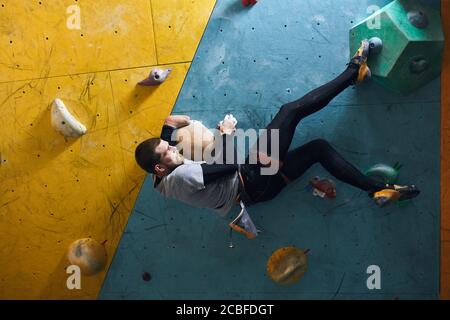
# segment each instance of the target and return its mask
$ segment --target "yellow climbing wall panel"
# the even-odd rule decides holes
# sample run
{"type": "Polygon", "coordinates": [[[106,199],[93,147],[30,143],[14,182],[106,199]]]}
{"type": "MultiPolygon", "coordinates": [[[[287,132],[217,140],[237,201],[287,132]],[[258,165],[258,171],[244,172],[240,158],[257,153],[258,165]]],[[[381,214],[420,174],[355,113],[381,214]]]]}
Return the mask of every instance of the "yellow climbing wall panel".
{"type": "Polygon", "coordinates": [[[108,70],[158,64],[156,60],[150,2],[146,0],[107,0],[96,1],[84,0],[2,0],[0,8],[0,41],[2,49],[0,53],[0,81],[20,80],[41,77],[108,70]]]}
{"type": "Polygon", "coordinates": [[[79,238],[90,237],[105,243],[109,266],[145,176],[134,160],[134,147],[142,140],[159,134],[164,119],[171,111],[189,68],[192,58],[215,2],[211,0],[180,0],[173,6],[174,1],[124,0],[71,1],[59,0],[0,0],[0,42],[5,50],[0,51],[0,126],[2,130],[0,137],[0,299],[62,299],[66,298],[95,299],[108,269],[97,275],[82,278],[82,290],[68,290],[66,286],[67,248],[71,242],[79,238]],[[55,97],[61,98],[70,110],[88,128],[88,134],[78,139],[64,138],[51,127],[50,116],[51,103],[55,97]],[[168,79],[160,87],[144,87],[136,86],[158,62],[174,69],[168,79]],[[152,6],[160,19],[165,11],[173,26],[183,23],[182,34],[188,35],[182,42],[161,30],[167,28],[165,20],[151,19],[156,16],[152,6]],[[81,30],[67,30],[67,7],[74,4],[80,7],[81,30]],[[156,51],[161,53],[159,61],[156,51]],[[171,56],[167,52],[177,53],[171,56]]]}
{"type": "Polygon", "coordinates": [[[153,0],[152,3],[153,16],[155,25],[155,35],[157,44],[157,55],[159,64],[170,63],[173,61],[191,61],[196,50],[201,37],[214,7],[216,1],[206,0],[153,0]]]}
{"type": "Polygon", "coordinates": [[[135,143],[150,135],[145,128],[160,128],[174,102],[187,71],[187,64],[174,65],[172,77],[159,88],[147,91],[142,88],[135,88],[136,79],[145,75],[150,69],[129,70],[44,79],[32,81],[1,84],[2,95],[10,98],[3,104],[0,125],[7,133],[1,137],[2,164],[0,173],[2,206],[0,216],[0,225],[2,238],[0,263],[1,283],[0,295],[4,298],[56,298],[75,297],[80,298],[94,296],[101,284],[104,274],[95,277],[83,278],[83,290],[68,291],[65,287],[65,267],[69,264],[65,259],[66,248],[73,240],[90,236],[105,244],[111,260],[144,177],[143,173],[135,166],[133,154],[135,143]],[[49,107],[54,97],[60,97],[89,130],[88,134],[78,139],[67,140],[51,128],[49,107]],[[124,78],[128,78],[135,83],[111,84],[124,78]],[[23,290],[9,290],[15,287],[23,290]]]}

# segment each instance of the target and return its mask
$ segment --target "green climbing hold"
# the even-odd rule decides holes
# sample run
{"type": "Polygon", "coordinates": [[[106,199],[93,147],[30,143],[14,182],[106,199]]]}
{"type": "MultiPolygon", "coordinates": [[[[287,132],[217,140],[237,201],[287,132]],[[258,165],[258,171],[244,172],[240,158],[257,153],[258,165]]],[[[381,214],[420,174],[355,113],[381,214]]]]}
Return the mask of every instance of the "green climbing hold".
{"type": "Polygon", "coordinates": [[[366,175],[384,183],[395,183],[398,177],[399,171],[402,166],[398,162],[392,166],[385,164],[377,164],[369,168],[365,173],[366,175]]]}

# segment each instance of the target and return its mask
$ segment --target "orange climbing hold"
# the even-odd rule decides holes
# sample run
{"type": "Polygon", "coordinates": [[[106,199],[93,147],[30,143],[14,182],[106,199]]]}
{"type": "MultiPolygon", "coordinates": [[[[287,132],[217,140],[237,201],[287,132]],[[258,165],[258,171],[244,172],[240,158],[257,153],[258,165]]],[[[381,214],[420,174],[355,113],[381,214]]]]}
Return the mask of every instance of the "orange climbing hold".
{"type": "Polygon", "coordinates": [[[306,254],[309,250],[304,250],[294,247],[282,247],[275,251],[268,260],[266,268],[268,276],[277,283],[283,285],[291,285],[299,281],[305,273],[307,269],[307,258],[306,254]]]}

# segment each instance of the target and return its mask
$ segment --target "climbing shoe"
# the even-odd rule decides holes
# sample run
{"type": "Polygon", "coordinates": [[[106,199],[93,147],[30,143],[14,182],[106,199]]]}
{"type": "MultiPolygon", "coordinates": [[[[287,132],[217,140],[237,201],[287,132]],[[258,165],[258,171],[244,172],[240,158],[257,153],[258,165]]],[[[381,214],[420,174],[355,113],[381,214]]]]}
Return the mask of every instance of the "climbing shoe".
{"type": "Polygon", "coordinates": [[[361,82],[367,79],[371,79],[371,73],[370,69],[367,64],[367,59],[369,55],[370,51],[370,44],[369,40],[365,39],[361,41],[361,44],[358,50],[349,63],[359,66],[359,70],[358,75],[356,82],[361,82]]]}
{"type": "Polygon", "coordinates": [[[397,201],[401,201],[411,199],[418,196],[420,192],[415,185],[404,186],[396,185],[388,185],[388,188],[379,191],[374,193],[373,197],[377,206],[384,207],[390,203],[397,201]]]}

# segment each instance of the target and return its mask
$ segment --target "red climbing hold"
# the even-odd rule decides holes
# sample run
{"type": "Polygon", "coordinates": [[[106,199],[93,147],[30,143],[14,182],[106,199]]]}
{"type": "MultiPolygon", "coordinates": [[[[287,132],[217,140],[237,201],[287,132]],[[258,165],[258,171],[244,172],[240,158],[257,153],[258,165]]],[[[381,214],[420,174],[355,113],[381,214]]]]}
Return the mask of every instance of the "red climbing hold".
{"type": "Polygon", "coordinates": [[[336,197],[336,188],[335,184],[332,180],[326,179],[321,179],[318,177],[314,177],[314,178],[310,180],[310,183],[313,188],[313,195],[318,196],[322,198],[328,198],[332,199],[336,197]]]}
{"type": "Polygon", "coordinates": [[[242,2],[243,6],[247,7],[248,6],[252,6],[256,4],[257,2],[257,0],[242,0],[242,2]]]}

